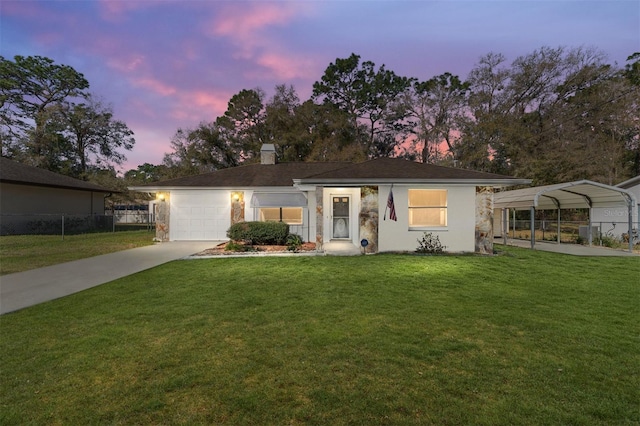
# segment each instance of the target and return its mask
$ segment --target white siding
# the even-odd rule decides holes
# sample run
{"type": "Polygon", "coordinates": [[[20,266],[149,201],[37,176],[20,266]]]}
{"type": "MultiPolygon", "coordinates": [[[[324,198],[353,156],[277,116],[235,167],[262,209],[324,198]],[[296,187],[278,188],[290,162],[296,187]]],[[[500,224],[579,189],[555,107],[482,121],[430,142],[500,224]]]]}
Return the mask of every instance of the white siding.
{"type": "MultiPolygon", "coordinates": [[[[606,233],[610,233],[615,237],[620,238],[628,232],[628,221],[629,213],[627,207],[613,207],[609,208],[592,208],[592,224],[600,228],[601,232],[606,233]]],[[[632,208],[632,228],[640,228],[640,220],[639,216],[640,206],[640,184],[627,189],[627,191],[631,192],[635,198],[635,204],[632,208]]]]}

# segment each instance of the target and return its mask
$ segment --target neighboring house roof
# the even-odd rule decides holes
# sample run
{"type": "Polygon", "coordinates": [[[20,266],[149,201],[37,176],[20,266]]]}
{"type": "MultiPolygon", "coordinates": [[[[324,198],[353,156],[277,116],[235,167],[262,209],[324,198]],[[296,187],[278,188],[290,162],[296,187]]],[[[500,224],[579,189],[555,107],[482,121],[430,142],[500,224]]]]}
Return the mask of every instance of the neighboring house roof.
{"type": "Polygon", "coordinates": [[[134,190],[209,187],[258,187],[291,186],[295,184],[308,185],[324,184],[329,185],[354,185],[392,183],[452,183],[500,186],[527,184],[531,181],[501,175],[413,162],[401,159],[380,158],[360,163],[303,162],[268,164],[255,164],[219,170],[213,172],[132,187],[134,190]]]}
{"type": "Polygon", "coordinates": [[[502,175],[457,168],[439,166],[431,164],[419,163],[396,158],[388,158],[384,157],[354,164],[339,169],[297,179],[295,183],[306,184],[329,184],[404,183],[453,183],[501,186],[510,185],[529,184],[530,180],[520,179],[502,175]]]}
{"type": "Polygon", "coordinates": [[[624,189],[628,189],[640,184],[640,175],[639,175],[635,177],[627,180],[616,185],[616,186],[624,189]]]}
{"type": "Polygon", "coordinates": [[[30,166],[2,157],[0,157],[0,182],[16,184],[69,189],[88,191],[109,193],[114,191],[89,182],[86,182],[46,170],[30,166]]]}

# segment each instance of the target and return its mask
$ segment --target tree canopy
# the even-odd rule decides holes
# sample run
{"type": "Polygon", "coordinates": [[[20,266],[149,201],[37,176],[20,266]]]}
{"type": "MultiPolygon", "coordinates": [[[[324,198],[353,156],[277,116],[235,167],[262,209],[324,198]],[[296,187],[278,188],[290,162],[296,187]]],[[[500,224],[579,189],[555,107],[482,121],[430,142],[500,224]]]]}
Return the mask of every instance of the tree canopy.
{"type": "Polygon", "coordinates": [[[89,83],[83,75],[70,66],[57,64],[51,59],[38,56],[15,56],[13,61],[0,56],[0,137],[2,155],[29,164],[75,177],[87,179],[91,169],[108,168],[114,164],[121,164],[126,159],[120,150],[131,150],[135,143],[132,132],[125,123],[114,118],[112,109],[92,97],[89,91],[89,83]]]}
{"type": "MultiPolygon", "coordinates": [[[[301,99],[293,85],[277,84],[270,99],[262,88],[244,89],[231,97],[224,113],[194,127],[177,129],[161,165],[144,164],[124,174],[126,179],[146,182],[220,169],[258,161],[262,143],[274,143],[280,161],[360,161],[381,156],[404,157],[418,161],[481,170],[532,179],[536,185],[584,178],[612,184],[640,174],[640,53],[632,53],[623,67],[608,63],[605,54],[593,48],[542,47],[508,62],[503,54],[491,52],[481,57],[465,79],[447,72],[424,79],[403,76],[354,54],[331,62],[313,86],[310,99],[301,99]]],[[[0,57],[0,138],[3,156],[78,177],[87,177],[103,169],[105,177],[114,174],[113,167],[125,161],[123,153],[134,146],[133,134],[123,121],[115,120],[113,110],[90,94],[88,80],[74,69],[45,58],[16,56],[13,61],[0,57]]]]}
{"type": "Polygon", "coordinates": [[[359,161],[380,156],[399,156],[420,161],[531,178],[538,184],[585,178],[612,184],[640,173],[639,124],[637,102],[640,84],[640,53],[632,54],[623,69],[607,63],[604,53],[592,48],[543,47],[508,63],[503,54],[491,52],[480,58],[465,80],[448,72],[422,81],[412,77],[404,77],[353,54],[330,63],[319,80],[314,83],[310,100],[301,101],[293,85],[277,85],[272,98],[266,101],[262,89],[244,90],[233,96],[224,115],[196,129],[175,133],[181,143],[172,142],[173,153],[167,154],[165,165],[176,166],[175,158],[183,156],[184,173],[227,167],[257,160],[262,142],[275,144],[280,161],[318,161],[341,160],[359,161]],[[215,143],[205,146],[199,134],[204,126],[215,130],[215,143]],[[216,160],[222,151],[225,161],[216,160]]]}

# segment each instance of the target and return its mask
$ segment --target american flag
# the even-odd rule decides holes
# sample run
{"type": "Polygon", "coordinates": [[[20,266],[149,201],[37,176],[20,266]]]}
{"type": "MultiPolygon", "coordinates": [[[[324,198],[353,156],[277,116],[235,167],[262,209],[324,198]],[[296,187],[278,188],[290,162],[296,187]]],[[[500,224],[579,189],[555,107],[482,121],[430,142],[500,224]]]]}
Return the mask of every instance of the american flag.
{"type": "MultiPolygon", "coordinates": [[[[389,193],[387,204],[387,208],[389,209],[389,216],[390,220],[397,221],[397,219],[394,202],[393,194],[392,189],[391,189],[389,193]]],[[[386,217],[386,212],[385,215],[386,217]]]]}

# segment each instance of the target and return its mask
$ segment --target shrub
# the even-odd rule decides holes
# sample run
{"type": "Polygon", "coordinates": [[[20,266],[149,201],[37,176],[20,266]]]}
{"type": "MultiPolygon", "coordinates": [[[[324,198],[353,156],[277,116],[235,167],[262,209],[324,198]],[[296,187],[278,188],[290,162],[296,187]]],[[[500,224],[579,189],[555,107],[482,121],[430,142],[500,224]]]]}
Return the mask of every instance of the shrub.
{"type": "Polygon", "coordinates": [[[227,243],[225,247],[225,251],[242,252],[256,251],[253,248],[253,247],[235,242],[231,241],[227,243]]]}
{"type": "Polygon", "coordinates": [[[608,235],[604,235],[597,239],[596,239],[595,243],[605,247],[612,248],[617,247],[619,244],[617,240],[613,237],[608,235]]]}
{"type": "Polygon", "coordinates": [[[288,251],[292,251],[297,252],[301,246],[303,242],[302,238],[300,235],[294,234],[289,234],[286,241],[287,249],[288,251]]]}
{"type": "Polygon", "coordinates": [[[419,244],[418,248],[416,250],[417,253],[438,254],[443,254],[447,246],[443,246],[440,241],[438,236],[435,236],[431,233],[425,232],[422,238],[417,240],[419,244]]]}
{"type": "Polygon", "coordinates": [[[275,245],[281,245],[285,244],[286,239],[289,234],[289,225],[281,222],[241,222],[231,226],[227,232],[227,237],[235,241],[247,241],[252,244],[275,245]]]}

